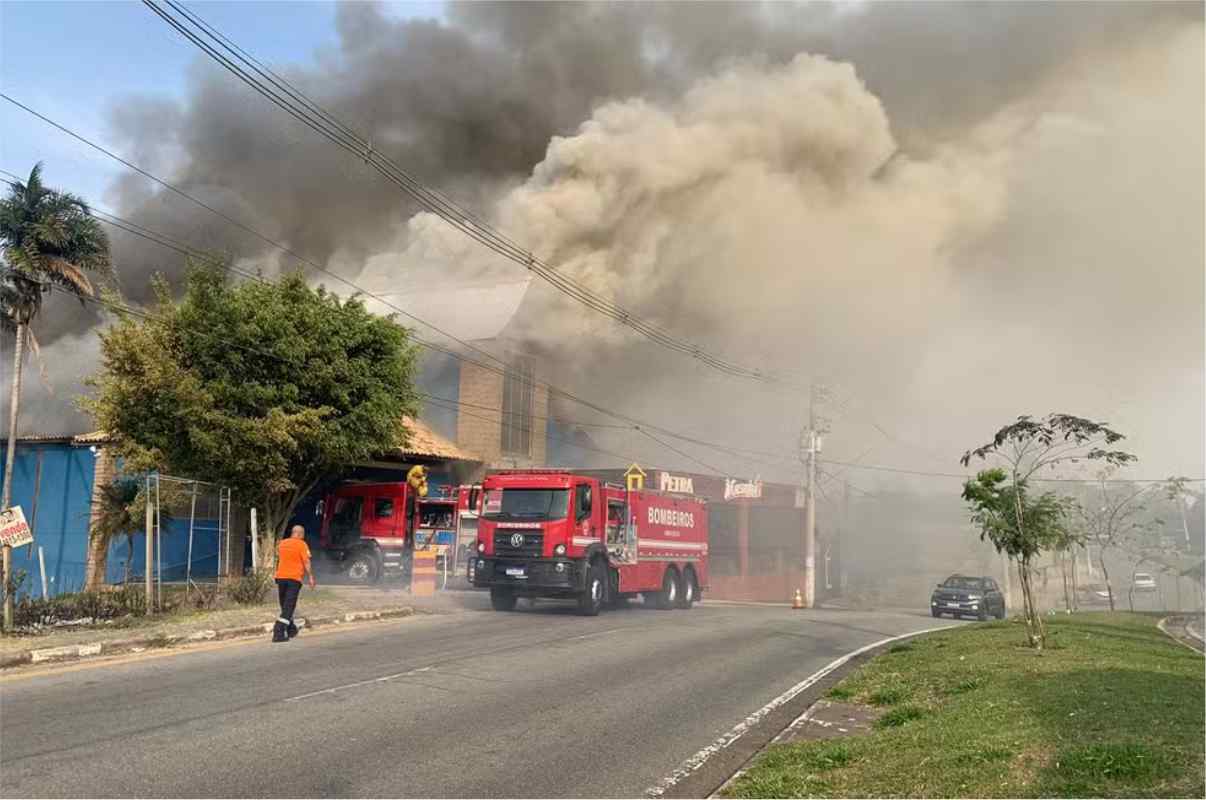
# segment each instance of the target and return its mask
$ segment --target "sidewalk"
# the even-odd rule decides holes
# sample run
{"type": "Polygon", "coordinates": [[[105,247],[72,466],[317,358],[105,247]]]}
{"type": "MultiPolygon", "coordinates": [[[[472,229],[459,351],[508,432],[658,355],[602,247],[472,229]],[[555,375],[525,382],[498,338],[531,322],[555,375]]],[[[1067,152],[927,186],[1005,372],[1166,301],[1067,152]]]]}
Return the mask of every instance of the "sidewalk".
{"type": "MultiPolygon", "coordinates": [[[[134,620],[121,626],[104,624],[77,628],[61,628],[37,635],[0,637],[0,669],[34,663],[69,660],[212,640],[262,635],[278,615],[274,592],[269,602],[259,606],[228,608],[214,611],[186,612],[134,620]]],[[[316,590],[304,589],[299,603],[297,615],[300,624],[311,627],[327,624],[367,621],[425,613],[460,613],[473,605],[474,592],[445,591],[428,598],[414,598],[407,590],[394,587],[325,586],[316,590]]]]}

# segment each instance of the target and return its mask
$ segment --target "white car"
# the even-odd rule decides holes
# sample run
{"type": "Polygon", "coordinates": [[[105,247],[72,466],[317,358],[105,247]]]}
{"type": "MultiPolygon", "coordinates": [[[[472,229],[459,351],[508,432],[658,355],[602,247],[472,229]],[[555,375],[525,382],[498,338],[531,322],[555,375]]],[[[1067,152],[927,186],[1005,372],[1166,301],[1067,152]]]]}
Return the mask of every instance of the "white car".
{"type": "Polygon", "coordinates": [[[1137,591],[1156,591],[1157,587],[1156,581],[1150,573],[1137,573],[1132,576],[1132,586],[1137,591]]]}

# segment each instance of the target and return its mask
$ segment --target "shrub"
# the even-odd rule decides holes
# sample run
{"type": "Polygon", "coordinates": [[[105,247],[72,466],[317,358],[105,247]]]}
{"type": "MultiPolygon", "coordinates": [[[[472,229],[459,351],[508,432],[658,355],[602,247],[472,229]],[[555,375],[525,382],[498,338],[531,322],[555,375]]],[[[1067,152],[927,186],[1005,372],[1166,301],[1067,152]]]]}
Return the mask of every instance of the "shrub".
{"type": "Polygon", "coordinates": [[[14,627],[19,630],[34,631],[44,627],[60,625],[73,622],[94,623],[128,617],[145,615],[147,611],[144,592],[140,586],[124,586],[114,591],[65,593],[44,599],[24,596],[14,607],[14,627]]]}
{"type": "Polygon", "coordinates": [[[270,590],[275,582],[271,572],[266,570],[259,570],[243,576],[226,587],[226,595],[235,602],[241,605],[259,605],[264,603],[270,590]]]}

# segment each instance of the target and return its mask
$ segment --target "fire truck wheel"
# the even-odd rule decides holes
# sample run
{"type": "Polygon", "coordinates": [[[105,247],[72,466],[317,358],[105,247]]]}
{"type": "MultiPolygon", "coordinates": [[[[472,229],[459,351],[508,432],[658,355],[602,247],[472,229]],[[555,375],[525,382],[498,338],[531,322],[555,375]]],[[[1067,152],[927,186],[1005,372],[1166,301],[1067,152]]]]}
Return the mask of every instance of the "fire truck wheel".
{"type": "Polygon", "coordinates": [[[348,562],[346,573],[349,581],[358,584],[376,583],[380,575],[379,563],[374,555],[370,553],[360,553],[353,556],[348,562]]]}
{"type": "Polygon", "coordinates": [[[586,590],[579,595],[578,608],[580,614],[588,616],[594,616],[598,615],[606,598],[607,573],[601,561],[597,559],[591,563],[588,569],[586,590]]]}
{"type": "Polygon", "coordinates": [[[659,610],[667,610],[675,608],[679,602],[680,588],[679,577],[674,567],[668,567],[664,575],[661,591],[657,594],[655,605],[659,610]]]}
{"type": "Polygon", "coordinates": [[[497,587],[492,587],[490,594],[492,608],[496,611],[513,611],[517,603],[517,598],[515,594],[509,590],[497,587]]]}
{"type": "Polygon", "coordinates": [[[680,584],[680,589],[677,607],[683,609],[690,609],[696,601],[697,597],[697,588],[695,576],[693,571],[689,567],[683,574],[680,584]]]}

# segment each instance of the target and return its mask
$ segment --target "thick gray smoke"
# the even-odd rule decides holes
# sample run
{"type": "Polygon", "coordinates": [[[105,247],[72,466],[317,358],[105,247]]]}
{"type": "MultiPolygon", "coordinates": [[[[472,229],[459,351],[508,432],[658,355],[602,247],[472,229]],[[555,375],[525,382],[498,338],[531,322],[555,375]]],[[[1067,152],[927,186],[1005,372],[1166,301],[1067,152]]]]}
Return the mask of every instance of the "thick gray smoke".
{"type": "MultiPolygon", "coordinates": [[[[1200,4],[977,3],[783,4],[473,4],[450,6],[447,21],[394,21],[372,4],[340,5],[340,49],[284,70],[290,79],[423,179],[480,211],[577,279],[679,334],[739,360],[837,386],[828,456],[848,460],[874,447],[868,460],[949,471],[957,454],[1016,413],[1062,410],[1108,418],[1129,433],[1152,471],[1202,473],[1202,12],[1200,4]]],[[[394,188],[206,62],[197,63],[187,103],[124,98],[114,106],[113,133],[124,152],[292,248],[374,289],[402,287],[419,272],[512,277],[512,272],[415,210],[394,188]]],[[[805,401],[721,377],[598,320],[536,282],[513,330],[553,356],[557,381],[607,404],[713,440],[780,452],[794,449],[805,401]]],[[[113,186],[113,203],[148,227],[273,268],[288,263],[259,242],[131,177],[113,186]]],[[[120,238],[117,253],[126,292],[140,300],[150,270],[179,268],[175,254],[120,238]]],[[[730,470],[775,470],[686,445],[699,458],[730,470]]],[[[43,341],[84,331],[93,320],[77,316],[65,328],[42,330],[43,341]]],[[[657,451],[649,441],[601,440],[617,450],[657,451]]],[[[851,472],[868,489],[876,476],[851,472]]]]}

